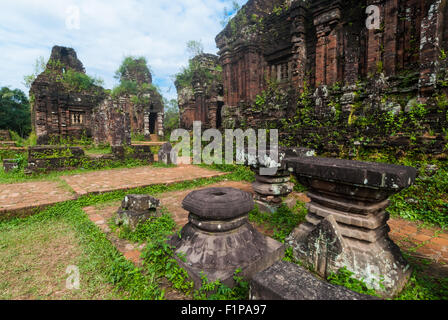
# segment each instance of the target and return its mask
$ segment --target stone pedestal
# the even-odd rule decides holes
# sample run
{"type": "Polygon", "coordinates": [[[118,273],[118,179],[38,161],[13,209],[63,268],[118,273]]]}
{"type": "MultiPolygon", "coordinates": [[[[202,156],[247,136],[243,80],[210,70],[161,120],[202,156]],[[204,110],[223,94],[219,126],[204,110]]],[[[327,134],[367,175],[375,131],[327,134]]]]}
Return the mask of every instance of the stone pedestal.
{"type": "Polygon", "coordinates": [[[410,267],[401,254],[400,250],[388,236],[389,229],[387,222],[389,215],[385,210],[389,204],[388,197],[410,186],[415,180],[417,172],[414,168],[385,164],[321,158],[288,159],[287,165],[293,172],[299,182],[309,187],[309,196],[311,201],[307,206],[309,212],[306,218],[306,223],[301,224],[286,240],[293,248],[294,256],[324,277],[344,267],[353,272],[355,277],[363,280],[383,296],[390,297],[396,294],[404,287],[411,273],[410,267]]]}
{"type": "Polygon", "coordinates": [[[143,223],[151,217],[158,216],[162,215],[158,209],[160,202],[159,200],[151,196],[147,195],[127,195],[122,202],[122,207],[118,210],[115,222],[118,225],[128,226],[131,230],[135,230],[135,229],[139,223],[143,223]]]}
{"type": "Polygon", "coordinates": [[[163,144],[158,153],[158,162],[168,165],[175,164],[177,164],[177,155],[175,152],[173,156],[172,157],[171,152],[173,149],[171,143],[167,142],[168,143],[163,144]]]}
{"type": "Polygon", "coordinates": [[[234,286],[233,276],[236,270],[240,268],[242,277],[249,279],[258,272],[263,270],[282,258],[284,254],[284,245],[259,233],[248,221],[248,213],[255,207],[251,194],[234,188],[210,188],[192,192],[183,200],[183,208],[189,211],[189,223],[183,227],[180,236],[176,234],[169,243],[175,247],[176,259],[181,267],[185,269],[194,282],[195,288],[199,289],[202,284],[201,275],[202,271],[210,282],[220,279],[222,283],[230,287],[234,286]],[[184,259],[177,258],[180,254],[184,259]]]}
{"type": "Polygon", "coordinates": [[[3,168],[5,173],[7,173],[16,169],[18,169],[19,165],[18,164],[18,160],[12,159],[3,159],[3,168]]]}

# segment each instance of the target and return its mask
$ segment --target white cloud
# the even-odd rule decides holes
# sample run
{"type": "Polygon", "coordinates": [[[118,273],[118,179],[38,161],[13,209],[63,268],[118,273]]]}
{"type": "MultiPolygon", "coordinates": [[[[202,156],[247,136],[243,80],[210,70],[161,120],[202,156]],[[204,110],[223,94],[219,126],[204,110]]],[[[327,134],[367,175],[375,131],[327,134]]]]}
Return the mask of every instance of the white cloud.
{"type": "MultiPolygon", "coordinates": [[[[223,29],[219,23],[224,7],[232,8],[232,0],[154,0],[148,1],[132,0],[124,1],[114,0],[108,1],[94,0],[64,1],[50,0],[35,1],[29,0],[16,0],[3,3],[0,13],[0,86],[7,85],[27,91],[22,83],[24,75],[32,73],[35,61],[40,55],[48,59],[53,45],[73,47],[86,68],[88,74],[99,76],[105,80],[105,86],[110,88],[115,85],[114,73],[125,55],[145,56],[153,71],[154,82],[159,85],[164,96],[169,99],[176,97],[176,91],[172,83],[172,76],[188,63],[188,54],[186,50],[186,42],[190,40],[201,40],[206,52],[216,53],[215,36],[223,29]],[[67,9],[72,6],[78,6],[80,14],[80,30],[70,30],[66,27],[67,9]]],[[[240,4],[247,1],[240,0],[240,4]]]]}

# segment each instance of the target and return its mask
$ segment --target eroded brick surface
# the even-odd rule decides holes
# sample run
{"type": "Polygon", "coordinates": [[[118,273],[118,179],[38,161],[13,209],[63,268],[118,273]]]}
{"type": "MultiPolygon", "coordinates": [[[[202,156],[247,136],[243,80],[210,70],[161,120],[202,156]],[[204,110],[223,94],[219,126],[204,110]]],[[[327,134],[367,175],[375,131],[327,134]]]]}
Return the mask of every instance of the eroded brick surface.
{"type": "Polygon", "coordinates": [[[108,192],[116,190],[123,190],[147,186],[155,184],[167,184],[202,178],[208,178],[223,175],[224,173],[205,169],[193,166],[183,166],[172,168],[159,168],[143,167],[131,169],[122,169],[101,171],[67,176],[61,178],[68,183],[78,195],[83,195],[91,193],[99,193],[108,192]]]}

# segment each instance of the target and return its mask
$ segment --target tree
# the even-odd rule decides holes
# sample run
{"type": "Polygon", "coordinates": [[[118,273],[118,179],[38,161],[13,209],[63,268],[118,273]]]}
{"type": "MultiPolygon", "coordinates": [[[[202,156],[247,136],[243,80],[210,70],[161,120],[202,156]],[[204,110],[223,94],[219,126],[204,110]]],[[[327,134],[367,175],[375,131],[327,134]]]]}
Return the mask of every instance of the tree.
{"type": "Polygon", "coordinates": [[[7,87],[0,88],[0,129],[7,130],[11,130],[17,132],[21,137],[25,137],[29,135],[31,131],[31,121],[30,104],[28,99],[24,92],[18,89],[12,90],[7,87]]]}
{"type": "Polygon", "coordinates": [[[230,20],[241,8],[241,7],[237,1],[233,0],[232,3],[232,9],[229,10],[227,7],[224,7],[222,17],[220,21],[221,26],[224,28],[228,24],[230,20]]]}
{"type": "Polygon", "coordinates": [[[164,101],[165,108],[164,123],[164,127],[166,134],[164,134],[168,137],[172,131],[179,128],[179,123],[180,119],[179,112],[178,103],[176,99],[172,99],[168,102],[165,98],[164,101]]]}

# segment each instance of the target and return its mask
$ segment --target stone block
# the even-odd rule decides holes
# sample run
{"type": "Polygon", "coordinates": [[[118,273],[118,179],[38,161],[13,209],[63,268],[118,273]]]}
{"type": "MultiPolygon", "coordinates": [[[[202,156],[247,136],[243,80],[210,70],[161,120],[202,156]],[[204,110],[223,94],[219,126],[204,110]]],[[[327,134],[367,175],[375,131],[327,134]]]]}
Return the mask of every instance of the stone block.
{"type": "Polygon", "coordinates": [[[18,166],[18,161],[14,159],[3,159],[3,166],[4,172],[6,172],[7,173],[16,169],[18,169],[19,165],[18,166]]]}
{"type": "Polygon", "coordinates": [[[253,300],[376,300],[376,297],[360,294],[341,286],[334,285],[319,279],[303,268],[293,263],[283,261],[279,261],[270,267],[255,275],[250,283],[250,299],[253,300]]]}
{"type": "Polygon", "coordinates": [[[163,144],[160,149],[158,153],[158,160],[159,162],[167,165],[176,164],[177,164],[177,154],[173,153],[173,156],[171,153],[173,149],[171,143],[167,142],[168,143],[163,144]]]}
{"type": "Polygon", "coordinates": [[[210,188],[192,192],[183,200],[183,207],[190,212],[189,217],[189,223],[183,227],[179,237],[176,233],[169,242],[175,248],[176,258],[181,267],[185,269],[193,280],[196,290],[202,285],[201,275],[202,271],[207,277],[209,281],[221,280],[221,282],[231,287],[235,285],[233,277],[236,270],[241,269],[240,275],[246,279],[250,279],[256,273],[270,266],[284,255],[284,245],[259,233],[248,221],[248,212],[254,208],[252,197],[249,193],[234,188],[210,188]],[[178,255],[185,257],[181,260],[178,255]]]}

